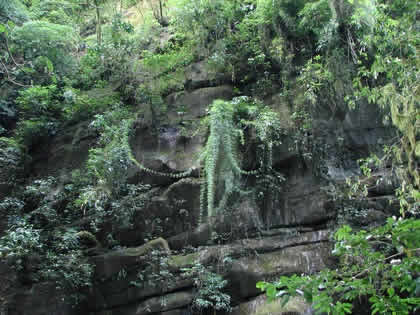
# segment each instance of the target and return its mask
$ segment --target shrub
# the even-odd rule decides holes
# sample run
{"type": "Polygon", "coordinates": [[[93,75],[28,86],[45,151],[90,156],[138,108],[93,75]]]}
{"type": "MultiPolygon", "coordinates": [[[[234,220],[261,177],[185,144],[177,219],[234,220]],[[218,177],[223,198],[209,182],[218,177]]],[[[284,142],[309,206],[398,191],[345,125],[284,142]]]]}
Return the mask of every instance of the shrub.
{"type": "Polygon", "coordinates": [[[57,116],[60,110],[58,101],[56,100],[57,86],[53,85],[43,87],[43,86],[36,85],[28,88],[19,92],[19,96],[16,100],[18,107],[23,114],[24,118],[37,118],[49,116],[57,116]]]}
{"type": "Polygon", "coordinates": [[[29,18],[29,14],[27,8],[18,0],[0,0],[0,22],[6,22],[7,20],[11,20],[15,22],[16,23],[20,23],[28,20],[29,18]]]}
{"type": "Polygon", "coordinates": [[[327,269],[315,275],[307,275],[284,277],[273,283],[259,282],[256,286],[264,291],[270,299],[281,297],[286,302],[292,296],[302,294],[309,303],[313,303],[314,308],[318,313],[339,314],[352,314],[353,304],[362,298],[368,298],[372,314],[408,314],[415,313],[419,308],[420,300],[418,296],[419,284],[418,275],[420,268],[418,253],[420,246],[420,220],[412,219],[399,219],[389,218],[385,225],[368,231],[364,230],[354,233],[349,226],[343,226],[334,235],[336,243],[333,253],[338,256],[340,261],[339,268],[333,270],[327,269]]]}
{"type": "Polygon", "coordinates": [[[62,75],[70,73],[74,67],[74,61],[70,53],[76,49],[77,35],[72,27],[40,21],[25,22],[22,26],[16,26],[11,35],[14,51],[24,56],[25,60],[34,60],[40,56],[45,56],[50,60],[56,73],[62,75]]]}
{"type": "Polygon", "coordinates": [[[0,256],[9,257],[13,259],[15,263],[15,268],[19,271],[23,271],[24,267],[25,261],[29,256],[38,253],[43,249],[43,245],[40,239],[40,230],[34,229],[34,227],[24,221],[20,221],[13,227],[7,231],[6,235],[0,238],[0,256]]]}
{"type": "Polygon", "coordinates": [[[35,228],[24,220],[20,220],[7,231],[6,235],[0,238],[0,257],[6,257],[16,270],[20,272],[20,276],[35,281],[53,281],[60,293],[66,294],[64,298],[65,301],[74,305],[78,303],[83,296],[81,290],[91,285],[91,279],[93,272],[93,266],[84,261],[82,254],[80,250],[76,232],[72,229],[63,232],[59,232],[55,234],[47,233],[43,230],[35,228]],[[34,271],[26,270],[28,264],[31,258],[37,256],[40,258],[34,271]]]}
{"type": "Polygon", "coordinates": [[[211,271],[199,263],[195,263],[192,268],[184,268],[183,271],[186,275],[190,277],[192,276],[194,280],[194,285],[197,289],[196,295],[192,303],[193,307],[201,312],[206,309],[211,309],[215,311],[224,311],[231,312],[231,297],[227,294],[222,292],[228,282],[220,275],[211,271]]]}
{"type": "Polygon", "coordinates": [[[24,157],[22,148],[16,140],[10,138],[0,137],[0,184],[15,184],[17,179],[22,175],[24,164],[24,157]]]}

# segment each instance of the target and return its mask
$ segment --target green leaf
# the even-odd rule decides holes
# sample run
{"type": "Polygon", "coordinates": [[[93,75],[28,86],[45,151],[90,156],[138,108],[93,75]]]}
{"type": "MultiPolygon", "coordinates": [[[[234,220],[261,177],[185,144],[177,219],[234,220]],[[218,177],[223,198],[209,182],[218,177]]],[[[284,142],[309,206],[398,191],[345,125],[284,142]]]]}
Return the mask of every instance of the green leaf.
{"type": "Polygon", "coordinates": [[[264,291],[267,286],[267,283],[262,281],[258,281],[260,282],[257,282],[256,287],[257,288],[264,291]]]}
{"type": "Polygon", "coordinates": [[[313,297],[311,290],[304,290],[304,298],[305,298],[307,302],[312,303],[313,297]]]}
{"type": "Polygon", "coordinates": [[[266,293],[269,298],[274,299],[276,296],[276,289],[274,285],[269,285],[266,290],[266,293]]]}

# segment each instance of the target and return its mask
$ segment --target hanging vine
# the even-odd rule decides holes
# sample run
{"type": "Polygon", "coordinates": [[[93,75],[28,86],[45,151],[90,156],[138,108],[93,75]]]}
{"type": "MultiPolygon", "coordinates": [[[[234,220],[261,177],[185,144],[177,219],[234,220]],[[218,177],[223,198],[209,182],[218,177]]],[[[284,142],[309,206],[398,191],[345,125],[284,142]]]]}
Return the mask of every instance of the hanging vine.
{"type": "MultiPolygon", "coordinates": [[[[272,148],[275,143],[279,142],[280,124],[277,114],[263,105],[246,97],[240,97],[229,101],[217,100],[211,105],[208,118],[209,134],[205,147],[199,159],[199,163],[203,165],[201,172],[200,207],[200,224],[206,211],[207,218],[215,216],[218,212],[227,206],[230,197],[233,193],[246,194],[252,193],[252,190],[245,190],[241,188],[242,184],[241,180],[242,176],[257,176],[263,181],[272,183],[272,148]],[[244,170],[241,166],[242,158],[239,153],[239,148],[245,145],[245,133],[253,130],[259,144],[258,148],[259,164],[258,168],[253,170],[244,170]],[[219,202],[215,203],[218,197],[219,202]]],[[[129,128],[123,133],[123,144],[128,152],[129,159],[141,170],[154,175],[163,176],[179,179],[185,177],[190,176],[194,168],[178,173],[159,172],[149,168],[137,161],[131,151],[129,144],[129,128]]],[[[277,173],[276,179],[284,180],[277,173]]]]}

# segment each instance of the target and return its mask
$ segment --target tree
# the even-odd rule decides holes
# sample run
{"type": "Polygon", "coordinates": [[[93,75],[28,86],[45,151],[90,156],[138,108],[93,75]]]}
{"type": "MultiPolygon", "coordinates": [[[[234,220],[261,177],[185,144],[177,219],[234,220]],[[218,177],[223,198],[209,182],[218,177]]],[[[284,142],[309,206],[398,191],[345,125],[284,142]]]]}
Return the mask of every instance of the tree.
{"type": "Polygon", "coordinates": [[[96,25],[97,43],[100,47],[102,43],[102,23],[101,18],[100,1],[102,0],[93,0],[94,2],[95,9],[96,15],[96,25]]]}

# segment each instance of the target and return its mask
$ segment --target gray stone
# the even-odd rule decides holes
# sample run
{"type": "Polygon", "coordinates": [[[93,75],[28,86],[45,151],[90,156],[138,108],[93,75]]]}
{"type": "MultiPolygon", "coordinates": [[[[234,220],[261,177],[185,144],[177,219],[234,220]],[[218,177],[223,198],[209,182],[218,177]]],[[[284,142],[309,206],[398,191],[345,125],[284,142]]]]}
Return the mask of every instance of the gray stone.
{"type": "Polygon", "coordinates": [[[267,299],[265,295],[262,295],[246,303],[242,303],[233,309],[231,315],[298,315],[310,315],[314,313],[310,305],[307,304],[302,297],[291,297],[287,303],[283,307],[281,298],[271,302],[270,303],[267,299]]]}
{"type": "Polygon", "coordinates": [[[107,310],[96,312],[90,313],[93,315],[144,315],[153,313],[154,314],[169,311],[167,315],[177,314],[176,308],[177,309],[185,307],[191,303],[194,297],[193,291],[183,291],[179,292],[171,293],[157,297],[153,297],[144,301],[130,304],[125,306],[117,307],[107,310]],[[172,313],[171,310],[176,310],[172,313]]]}
{"type": "Polygon", "coordinates": [[[206,111],[213,101],[218,99],[229,100],[233,98],[233,87],[229,85],[223,85],[221,86],[201,88],[190,92],[186,91],[178,92],[169,95],[166,99],[166,101],[169,107],[169,116],[170,122],[178,123],[187,120],[196,119],[204,116],[208,113],[206,111]]]}
{"type": "Polygon", "coordinates": [[[144,258],[150,251],[157,250],[168,253],[170,252],[169,247],[166,241],[162,238],[158,238],[149,242],[145,245],[134,248],[128,248],[115,251],[99,256],[92,257],[92,261],[95,265],[95,277],[98,279],[107,279],[119,273],[123,268],[127,268],[140,262],[146,258],[144,258]]]}
{"type": "Polygon", "coordinates": [[[217,72],[211,71],[207,60],[204,60],[199,62],[191,64],[185,69],[186,81],[185,85],[187,90],[219,85],[225,83],[229,82],[231,78],[228,74],[217,72]]]}

